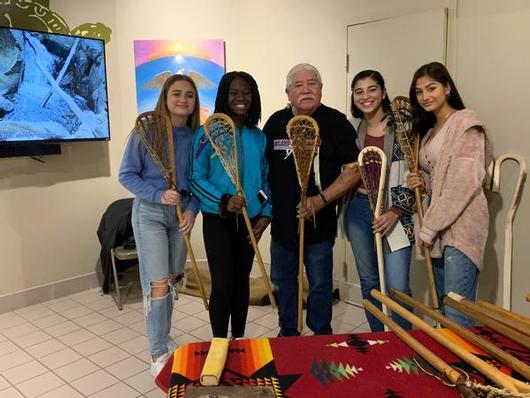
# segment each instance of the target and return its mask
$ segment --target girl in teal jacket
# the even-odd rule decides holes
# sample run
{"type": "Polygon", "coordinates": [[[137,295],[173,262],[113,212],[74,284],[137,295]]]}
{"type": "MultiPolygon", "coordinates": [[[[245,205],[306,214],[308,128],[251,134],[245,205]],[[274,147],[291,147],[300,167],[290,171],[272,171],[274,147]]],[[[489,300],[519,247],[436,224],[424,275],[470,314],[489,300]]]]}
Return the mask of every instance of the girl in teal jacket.
{"type": "Polygon", "coordinates": [[[224,113],[231,117],[235,124],[238,144],[239,176],[244,197],[236,195],[236,189],[221,163],[204,131],[204,126],[200,127],[195,134],[190,161],[190,186],[193,193],[199,200],[203,219],[203,235],[212,283],[209,310],[210,320],[214,337],[227,337],[229,321],[231,326],[231,334],[234,338],[243,337],[244,333],[249,302],[249,278],[253,263],[254,251],[241,212],[242,207],[246,206],[257,241],[270,222],[271,208],[267,179],[268,167],[265,156],[266,138],[257,125],[261,115],[261,102],[257,85],[252,76],[245,72],[229,72],[222,77],[216,97],[215,112],[224,113]]]}

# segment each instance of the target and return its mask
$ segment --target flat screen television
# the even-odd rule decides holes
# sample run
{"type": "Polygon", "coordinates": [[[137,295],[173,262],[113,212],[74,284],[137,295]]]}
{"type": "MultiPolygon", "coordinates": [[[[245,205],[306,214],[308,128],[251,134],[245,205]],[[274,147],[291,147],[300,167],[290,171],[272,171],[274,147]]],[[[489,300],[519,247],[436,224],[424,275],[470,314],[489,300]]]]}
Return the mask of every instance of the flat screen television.
{"type": "Polygon", "coordinates": [[[0,146],[17,144],[56,143],[71,141],[110,140],[105,54],[105,44],[103,40],[98,39],[32,31],[14,28],[0,27],[0,146]]]}

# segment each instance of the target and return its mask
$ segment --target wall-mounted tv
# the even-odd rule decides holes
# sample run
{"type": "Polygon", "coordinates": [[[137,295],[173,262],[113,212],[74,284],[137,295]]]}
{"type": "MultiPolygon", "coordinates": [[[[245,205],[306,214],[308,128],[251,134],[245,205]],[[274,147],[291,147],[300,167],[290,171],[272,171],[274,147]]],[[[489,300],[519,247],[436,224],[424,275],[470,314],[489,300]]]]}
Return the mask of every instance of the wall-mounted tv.
{"type": "Polygon", "coordinates": [[[57,143],[65,141],[110,140],[105,54],[105,44],[103,40],[91,38],[45,33],[5,27],[0,27],[0,145],[22,143],[57,143]]]}

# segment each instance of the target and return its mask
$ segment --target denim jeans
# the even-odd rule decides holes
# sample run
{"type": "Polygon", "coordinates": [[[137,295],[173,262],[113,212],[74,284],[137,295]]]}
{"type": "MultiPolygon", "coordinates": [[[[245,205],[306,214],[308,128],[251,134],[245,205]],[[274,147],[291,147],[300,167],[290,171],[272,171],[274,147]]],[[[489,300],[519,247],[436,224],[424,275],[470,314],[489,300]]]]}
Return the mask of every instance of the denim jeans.
{"type": "MultiPolygon", "coordinates": [[[[379,277],[374,235],[372,229],[373,216],[367,195],[355,192],[348,205],[346,216],[347,226],[347,232],[353,252],[361,286],[362,297],[381,309],[381,303],[369,295],[372,289],[380,289],[379,277]]],[[[412,294],[409,283],[409,276],[412,246],[407,247],[391,252],[383,238],[383,249],[385,268],[385,279],[387,291],[393,288],[397,289],[408,295],[412,294]]],[[[384,330],[384,325],[374,316],[370,312],[365,311],[370,328],[374,332],[384,330]]],[[[392,319],[402,327],[406,329],[412,328],[410,323],[397,314],[392,313],[392,319]]],[[[411,310],[408,306],[404,305],[406,309],[411,310]]]]}
{"type": "Polygon", "coordinates": [[[440,302],[442,311],[447,317],[465,327],[473,326],[475,324],[472,319],[466,316],[457,310],[449,306],[443,305],[443,297],[452,291],[460,295],[469,300],[476,300],[478,281],[478,270],[474,263],[462,252],[454,247],[450,246],[446,246],[443,251],[443,258],[433,258],[433,268],[438,295],[440,302]]]}
{"type": "Polygon", "coordinates": [[[183,236],[179,231],[175,207],[147,201],[142,199],[136,198],[133,203],[132,222],[139,260],[139,266],[144,308],[144,313],[150,353],[152,357],[156,358],[166,353],[173,309],[173,301],[176,296],[174,287],[175,279],[182,274],[187,254],[185,247],[183,236]],[[151,298],[151,281],[167,280],[169,287],[168,294],[162,297],[151,298]]]}
{"type": "MultiPolygon", "coordinates": [[[[305,269],[309,284],[309,292],[307,302],[307,310],[306,325],[316,334],[331,334],[332,304],[332,289],[333,241],[326,241],[318,243],[305,245],[304,252],[305,269]]],[[[271,242],[271,278],[275,288],[275,293],[279,311],[279,322],[281,335],[286,336],[298,335],[297,328],[297,296],[298,286],[297,279],[299,263],[299,249],[298,238],[285,242],[279,242],[273,238],[271,242]]]]}

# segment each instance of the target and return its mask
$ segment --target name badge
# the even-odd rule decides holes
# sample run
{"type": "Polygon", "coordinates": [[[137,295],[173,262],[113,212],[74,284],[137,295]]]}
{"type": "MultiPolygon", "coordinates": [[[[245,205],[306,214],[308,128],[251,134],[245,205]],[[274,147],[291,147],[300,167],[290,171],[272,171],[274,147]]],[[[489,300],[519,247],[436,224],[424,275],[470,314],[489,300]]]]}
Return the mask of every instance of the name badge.
{"type": "Polygon", "coordinates": [[[275,139],[273,143],[273,149],[275,150],[279,150],[279,151],[283,150],[287,151],[288,150],[292,150],[291,144],[289,139],[275,139]]]}

